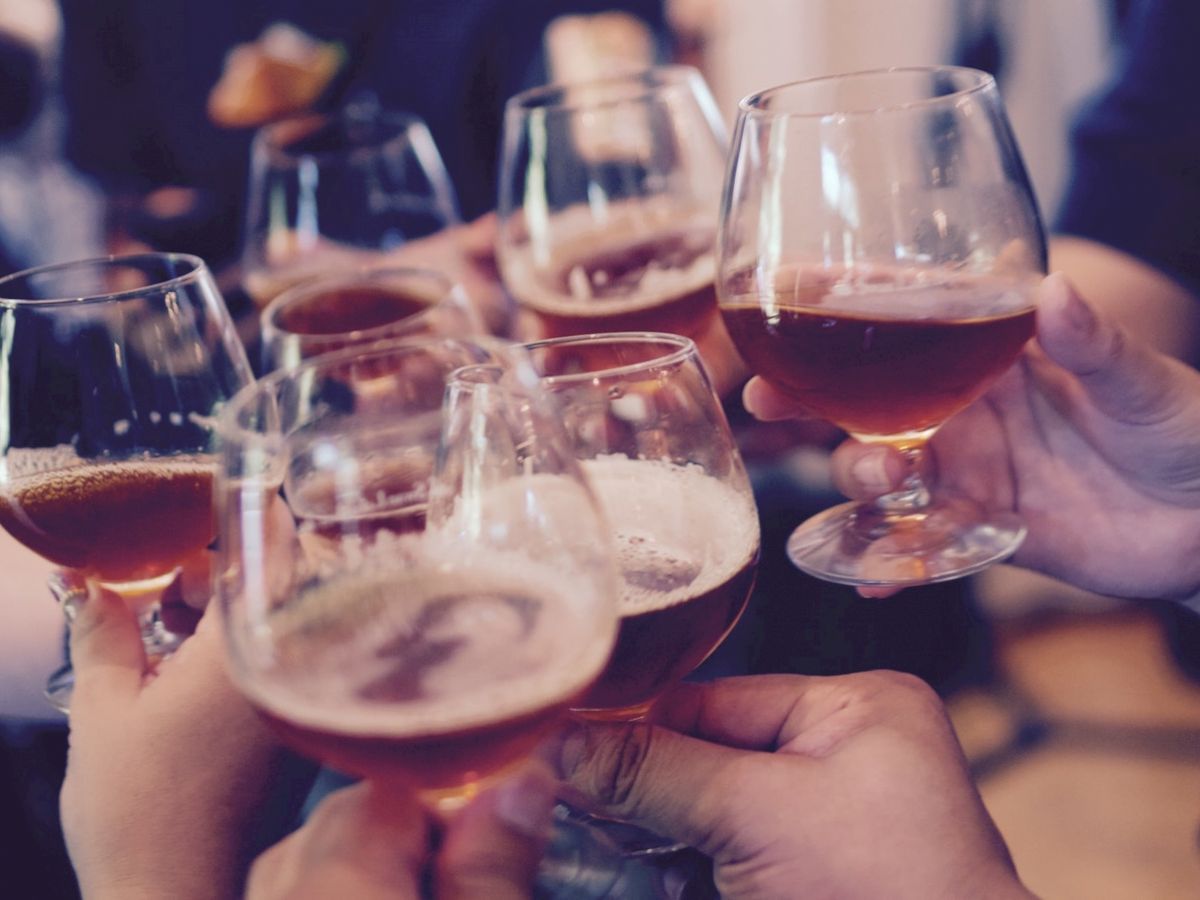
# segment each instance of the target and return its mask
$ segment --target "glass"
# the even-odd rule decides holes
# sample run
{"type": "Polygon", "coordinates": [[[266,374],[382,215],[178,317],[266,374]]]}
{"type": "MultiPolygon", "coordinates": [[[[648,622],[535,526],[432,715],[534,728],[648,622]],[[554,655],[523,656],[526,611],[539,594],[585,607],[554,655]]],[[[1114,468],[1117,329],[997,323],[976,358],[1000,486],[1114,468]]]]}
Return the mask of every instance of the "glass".
{"type": "Polygon", "coordinates": [[[357,269],[378,264],[382,254],[460,222],[451,181],[426,125],[415,116],[383,110],[366,101],[329,115],[309,115],[278,121],[259,130],[252,145],[249,194],[242,259],[244,287],[260,310],[282,291],[304,279],[338,269],[357,269]]]}
{"type": "Polygon", "coordinates": [[[585,718],[618,721],[645,720],[656,698],[684,678],[711,654],[735,625],[746,604],[754,581],[760,543],[757,512],[749,481],[719,400],[690,338],[662,333],[624,333],[554,339],[525,345],[545,390],[558,400],[565,429],[614,533],[621,594],[617,644],[605,671],[574,709],[585,718]]]}
{"type": "Polygon", "coordinates": [[[268,376],[233,400],[220,420],[224,449],[217,494],[220,531],[218,582],[234,677],[250,699],[293,747],[342,772],[415,791],[430,807],[447,813],[458,808],[486,783],[526,757],[600,672],[611,650],[615,627],[615,577],[611,542],[595,501],[530,371],[504,351],[447,339],[341,351],[268,376]]]}
{"type": "Polygon", "coordinates": [[[304,359],[353,346],[400,338],[437,337],[462,337],[483,332],[481,321],[462,288],[437,271],[407,268],[377,268],[333,274],[304,281],[277,296],[262,313],[263,354],[265,371],[295,367],[304,359]]]}
{"type": "Polygon", "coordinates": [[[869,503],[840,505],[803,523],[789,538],[788,555],[799,568],[822,579],[854,585],[904,585],[943,581],[974,572],[1013,553],[1026,532],[1018,515],[987,512],[966,498],[931,493],[922,479],[924,446],[941,424],[981,395],[1016,359],[1035,330],[1035,291],[1046,269],[1046,246],[1036,203],[992,76],[968,68],[938,67],[869,72],[804,81],[751,95],[741,102],[721,213],[719,295],[726,327],[749,367],[816,417],[827,419],[863,442],[894,445],[907,457],[911,470],[901,490],[869,503]]]}
{"type": "Polygon", "coordinates": [[[668,66],[594,82],[545,86],[516,95],[506,104],[500,184],[497,252],[504,283],[526,313],[528,337],[540,338],[601,332],[653,330],[697,336],[716,320],[714,239],[727,140],[714,101],[700,73],[688,67],[668,66]]]}
{"type": "MultiPolygon", "coordinates": [[[[26,547],[96,586],[116,592],[139,614],[147,656],[153,662],[172,652],[182,638],[163,623],[161,593],[189,557],[203,552],[213,539],[212,483],[216,468],[214,417],[229,398],[252,380],[249,364],[209,271],[199,257],[152,253],[69,263],[25,271],[0,279],[0,524],[26,547]]],[[[48,693],[54,704],[66,710],[73,682],[68,670],[57,673],[48,693]]],[[[52,584],[69,618],[82,593],[52,584]]]]}

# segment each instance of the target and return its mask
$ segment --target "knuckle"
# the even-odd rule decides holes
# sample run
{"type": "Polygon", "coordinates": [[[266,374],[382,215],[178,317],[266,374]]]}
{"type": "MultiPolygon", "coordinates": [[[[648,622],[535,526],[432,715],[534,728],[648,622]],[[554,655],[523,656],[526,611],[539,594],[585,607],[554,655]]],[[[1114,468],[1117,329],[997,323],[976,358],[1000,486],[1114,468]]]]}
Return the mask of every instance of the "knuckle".
{"type": "Polygon", "coordinates": [[[591,748],[590,757],[593,777],[590,785],[595,798],[605,805],[617,809],[625,809],[635,801],[643,767],[651,749],[652,731],[649,727],[638,725],[604,729],[603,737],[591,748]]]}

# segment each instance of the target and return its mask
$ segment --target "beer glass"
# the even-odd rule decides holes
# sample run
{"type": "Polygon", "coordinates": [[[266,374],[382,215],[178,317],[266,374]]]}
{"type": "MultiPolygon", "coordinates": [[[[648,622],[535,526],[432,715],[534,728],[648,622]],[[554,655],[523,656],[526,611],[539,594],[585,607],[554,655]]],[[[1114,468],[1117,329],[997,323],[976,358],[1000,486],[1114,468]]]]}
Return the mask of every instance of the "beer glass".
{"type": "Polygon", "coordinates": [[[242,266],[245,289],[260,310],[286,288],[312,276],[338,269],[356,269],[379,264],[382,254],[459,222],[457,204],[450,179],[426,125],[415,116],[383,110],[365,101],[328,115],[307,115],[274,122],[258,131],[252,146],[250,184],[243,242],[242,266]]]}
{"type": "Polygon", "coordinates": [[[942,581],[972,573],[1013,553],[1026,531],[1017,515],[986,511],[966,498],[932,493],[922,479],[923,448],[941,424],[981,395],[1017,358],[1035,328],[1035,291],[1046,269],[1046,248],[1037,206],[993,78],[983,72],[951,66],[867,72],[809,80],[753,94],[741,101],[721,213],[718,290],[726,327],[749,367],[815,417],[827,419],[863,442],[889,444],[906,455],[911,471],[901,490],[869,503],[840,505],[802,524],[789,538],[788,555],[799,568],[820,578],[853,585],[904,585],[942,581]]]}
{"type": "Polygon", "coordinates": [[[262,313],[264,370],[295,367],[304,359],[352,346],[402,338],[433,337],[463,337],[483,332],[482,322],[461,287],[436,271],[396,267],[367,269],[320,276],[301,282],[276,297],[262,313]]]}
{"type": "Polygon", "coordinates": [[[666,66],[592,82],[550,85],[515,95],[506,103],[498,209],[500,223],[496,252],[505,285],[527,316],[529,339],[603,332],[654,330],[697,336],[716,319],[714,245],[719,193],[727,146],[724,129],[709,90],[697,70],[680,66],[666,66]]]}
{"type": "MultiPolygon", "coordinates": [[[[215,416],[226,401],[253,379],[247,360],[207,266],[194,256],[153,253],[69,263],[24,271],[0,280],[0,524],[25,546],[59,566],[73,570],[91,586],[115,591],[138,612],[146,650],[151,662],[171,652],[181,639],[163,623],[159,599],[183,562],[213,541],[212,483],[216,468],[215,416]]],[[[47,690],[51,701],[65,710],[73,683],[69,668],[57,672],[47,690]]],[[[55,594],[73,599],[63,606],[69,619],[83,592],[54,583],[55,594]]]]}
{"type": "Polygon", "coordinates": [[[526,757],[601,672],[614,639],[616,586],[612,544],[596,503],[531,372],[505,350],[445,339],[356,348],[307,360],[292,370],[272,373],[234,399],[220,419],[224,448],[217,493],[220,528],[218,579],[234,679],[293,747],[339,771],[417,792],[430,807],[448,813],[460,807],[484,784],[526,757]],[[464,380],[453,375],[462,366],[473,366],[464,380]]]}
{"type": "Polygon", "coordinates": [[[601,677],[574,707],[577,714],[590,719],[622,721],[645,720],[656,698],[691,672],[723,641],[745,608],[754,579],[760,543],[757,512],[746,473],[721,406],[691,339],[664,333],[623,333],[552,339],[526,345],[544,388],[559,401],[565,428],[614,534],[620,579],[619,626],[615,650],[601,677]]]}

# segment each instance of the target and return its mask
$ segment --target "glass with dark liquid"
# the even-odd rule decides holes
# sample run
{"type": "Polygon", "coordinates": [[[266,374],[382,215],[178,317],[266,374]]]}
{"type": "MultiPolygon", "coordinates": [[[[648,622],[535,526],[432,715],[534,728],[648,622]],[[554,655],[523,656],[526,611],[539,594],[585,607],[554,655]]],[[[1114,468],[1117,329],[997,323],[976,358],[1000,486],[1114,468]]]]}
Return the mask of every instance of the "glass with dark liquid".
{"type": "MultiPolygon", "coordinates": [[[[160,596],[189,557],[203,553],[215,536],[212,485],[216,467],[215,416],[223,404],[253,376],[211,275],[198,257],[169,254],[142,254],[72,263],[26,271],[0,279],[0,314],[9,330],[0,367],[8,376],[0,380],[0,525],[29,549],[87,582],[117,593],[138,612],[147,656],[153,662],[170,653],[184,637],[169,631],[160,614],[160,596]]],[[[73,684],[69,667],[54,675],[47,691],[53,704],[66,709],[73,684]]],[[[68,616],[85,591],[68,595],[68,616]]]]}
{"type": "Polygon", "coordinates": [[[274,372],[237,397],[220,420],[226,446],[218,485],[220,594],[237,683],[292,747],[340,771],[417,793],[430,807],[453,812],[485,785],[525,759],[597,678],[611,651],[615,630],[613,549],[596,504],[552,415],[536,393],[533,373],[499,382],[460,380],[458,371],[506,372],[517,358],[462,341],[426,340],[354,348],[306,360],[291,370],[274,372]],[[377,392],[363,404],[357,378],[369,380],[377,392]]]}
{"type": "Polygon", "coordinates": [[[527,335],[541,338],[605,332],[654,331],[698,336],[716,317],[714,246],[715,217],[727,143],[711,94],[698,72],[687,67],[666,66],[592,82],[546,86],[515,95],[506,106],[500,191],[497,253],[505,285],[523,310],[527,335]]]}
{"type": "Polygon", "coordinates": [[[386,267],[334,273],[304,281],[278,295],[262,313],[264,370],[290,368],[311,357],[356,345],[409,337],[464,337],[481,332],[479,319],[462,289],[442,274],[430,270],[386,267]]]}
{"type": "Polygon", "coordinates": [[[760,541],[757,513],[747,477],[721,407],[690,338],[662,333],[626,333],[546,340],[526,345],[545,386],[559,401],[575,453],[601,503],[614,536],[620,581],[619,626],[616,648],[601,677],[576,707],[576,713],[591,718],[628,721],[645,718],[655,700],[698,666],[725,638],[744,610],[755,578],[760,541]]]}
{"type": "Polygon", "coordinates": [[[1025,527],[1015,513],[985,513],[967,499],[933,494],[921,479],[922,450],[941,424],[978,398],[1014,363],[1035,331],[1035,293],[1046,266],[1045,241],[1035,201],[992,77],[970,69],[935,67],[881,71],[809,80],[751,95],[741,102],[721,221],[719,295],[725,326],[750,369],[787,395],[807,414],[831,421],[861,441],[892,444],[908,458],[911,472],[902,489],[868,504],[844,504],[805,523],[789,538],[788,554],[800,569],[829,580],[856,585],[919,584],[961,577],[1011,555],[1025,535],[1025,527]]]}

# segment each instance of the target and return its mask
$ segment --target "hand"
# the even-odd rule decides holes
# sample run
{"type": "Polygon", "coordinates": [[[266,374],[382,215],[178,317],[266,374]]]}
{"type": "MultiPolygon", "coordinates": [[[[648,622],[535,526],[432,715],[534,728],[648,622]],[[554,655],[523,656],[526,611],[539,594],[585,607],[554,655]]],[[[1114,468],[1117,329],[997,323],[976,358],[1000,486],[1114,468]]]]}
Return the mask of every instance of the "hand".
{"type": "Polygon", "coordinates": [[[163,897],[212,898],[237,896],[251,857],[269,840],[259,831],[265,810],[279,816],[281,828],[291,824],[314,770],[289,758],[226,676],[218,624],[212,612],[203,617],[193,637],[149,674],[136,618],[116,595],[94,592],[79,606],[70,637],[76,684],[71,702],[69,758],[60,802],[64,834],[83,895],[93,900],[163,897]],[[281,785],[276,778],[285,771],[290,779],[281,785]]]}
{"type": "Polygon", "coordinates": [[[931,689],[914,677],[886,671],[835,677],[767,676],[727,679],[702,685],[684,684],[658,702],[654,725],[579,725],[563,742],[558,759],[564,776],[602,811],[689,843],[713,858],[716,885],[724,898],[887,898],[1030,897],[1018,882],[1006,848],[982,804],[941,704],[931,689]]]}
{"type": "Polygon", "coordinates": [[[548,836],[555,784],[548,773],[532,765],[518,776],[481,795],[455,816],[441,836],[436,855],[431,858],[431,832],[436,829],[413,798],[364,782],[329,795],[301,829],[257,859],[248,882],[247,900],[324,900],[331,897],[404,900],[423,896],[421,884],[431,884],[437,900],[457,898],[527,898],[548,836]]]}
{"type": "MultiPolygon", "coordinates": [[[[942,490],[971,497],[988,508],[1019,511],[1028,526],[1028,536],[1012,561],[1094,591],[1129,597],[1176,597],[1194,594],[1200,582],[1200,424],[1200,373],[1133,340],[1122,328],[1087,305],[1061,276],[1049,277],[1039,298],[1037,341],[984,397],[945,424],[930,443],[929,461],[942,490]]],[[[864,500],[897,488],[906,471],[902,458],[890,448],[848,442],[834,454],[834,477],[841,491],[864,500]]],[[[744,392],[747,408],[760,418],[777,419],[797,413],[795,403],[756,377],[744,392]]],[[[867,590],[874,597],[893,591],[867,590]]]]}

